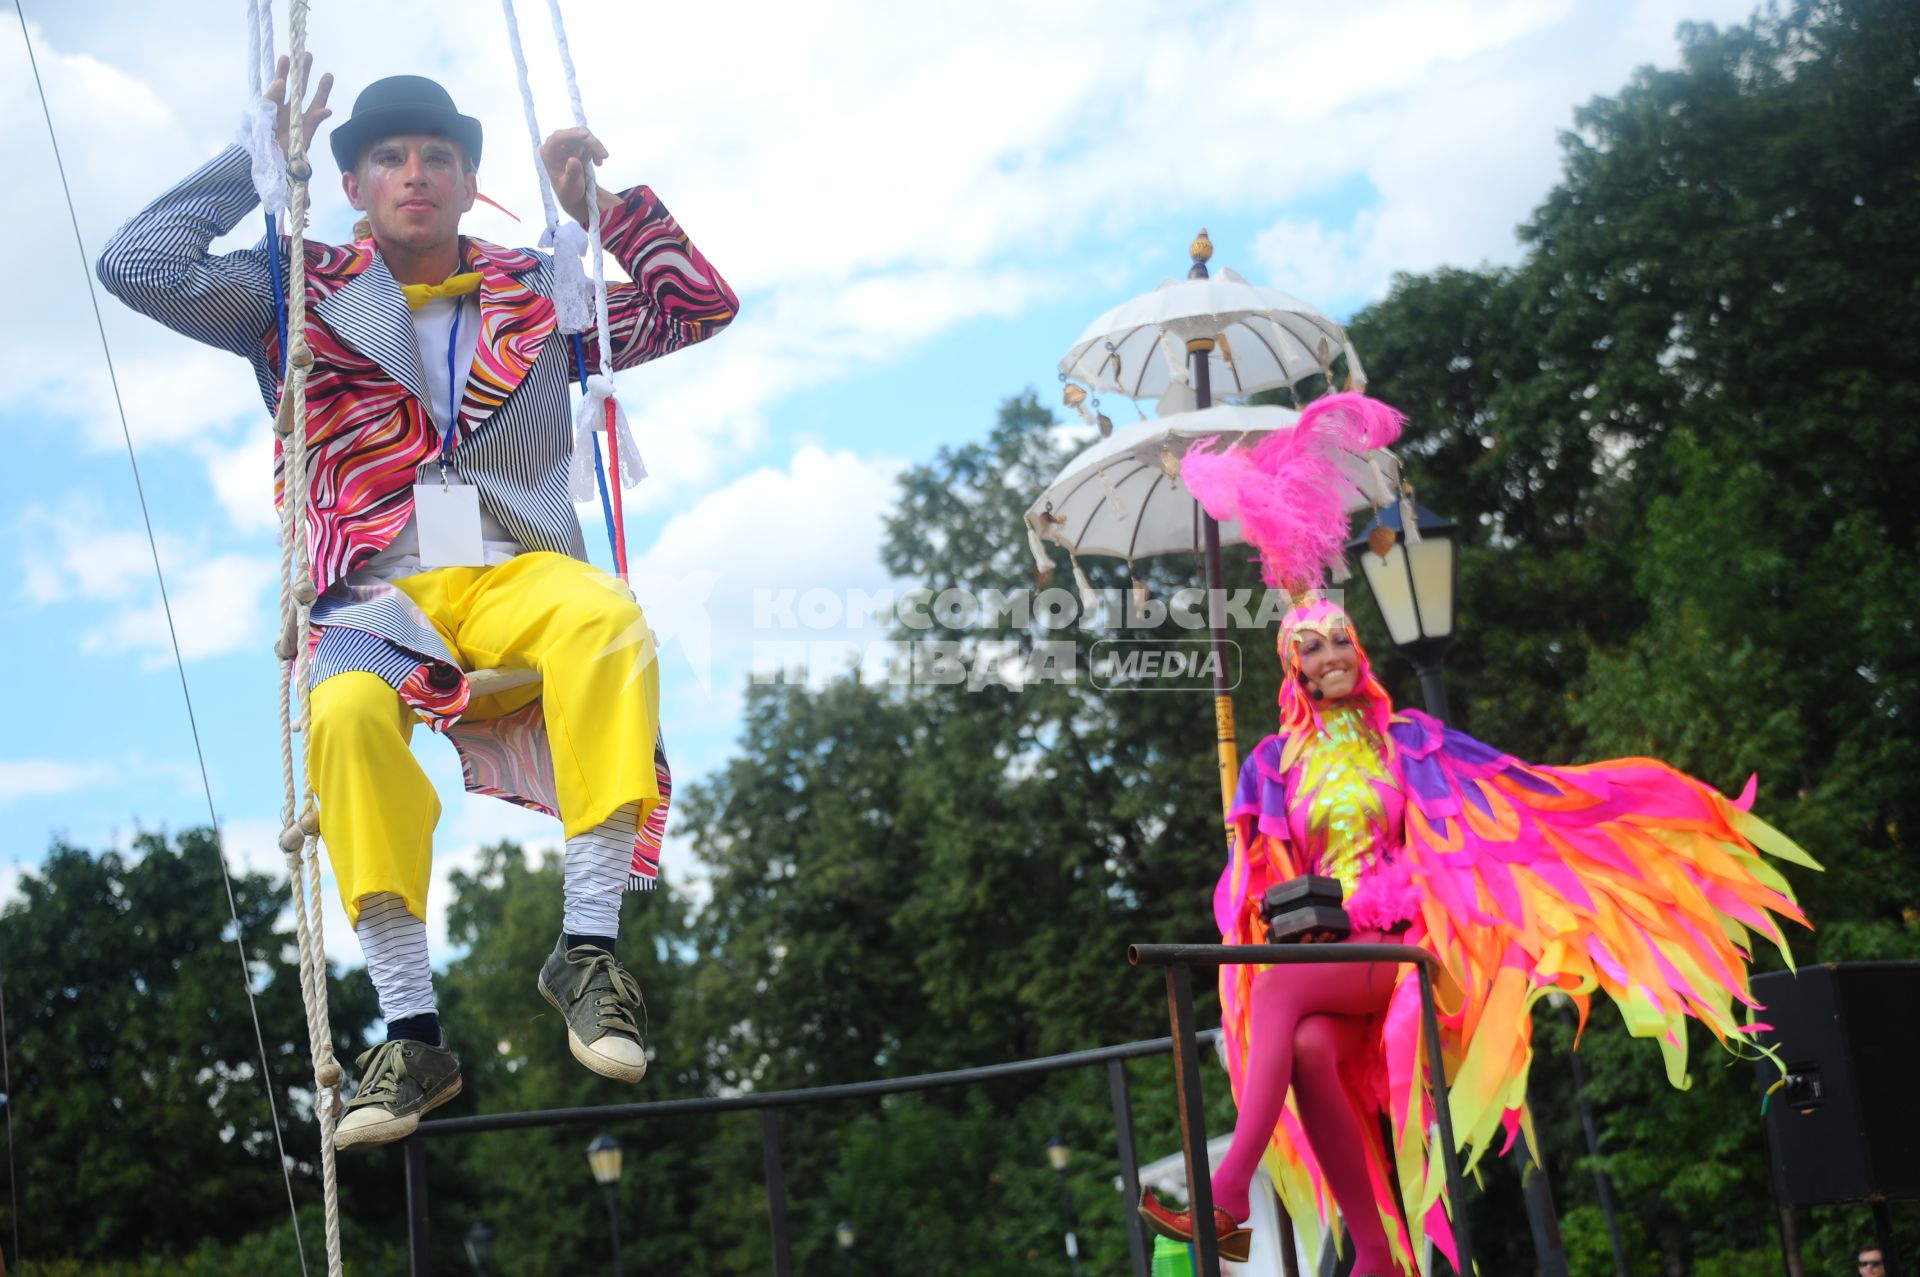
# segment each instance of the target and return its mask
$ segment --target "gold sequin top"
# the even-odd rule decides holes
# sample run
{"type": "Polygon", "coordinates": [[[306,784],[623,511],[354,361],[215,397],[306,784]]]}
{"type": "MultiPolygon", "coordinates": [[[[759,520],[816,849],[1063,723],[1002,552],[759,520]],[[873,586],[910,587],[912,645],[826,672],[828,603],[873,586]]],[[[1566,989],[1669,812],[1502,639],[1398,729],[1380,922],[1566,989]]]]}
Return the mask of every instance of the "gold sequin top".
{"type": "Polygon", "coordinates": [[[1339,704],[1322,712],[1323,732],[1305,744],[1295,769],[1288,815],[1289,832],[1311,871],[1338,879],[1350,898],[1361,875],[1382,853],[1397,850],[1404,812],[1404,798],[1395,775],[1385,762],[1385,744],[1359,709],[1339,704]]]}

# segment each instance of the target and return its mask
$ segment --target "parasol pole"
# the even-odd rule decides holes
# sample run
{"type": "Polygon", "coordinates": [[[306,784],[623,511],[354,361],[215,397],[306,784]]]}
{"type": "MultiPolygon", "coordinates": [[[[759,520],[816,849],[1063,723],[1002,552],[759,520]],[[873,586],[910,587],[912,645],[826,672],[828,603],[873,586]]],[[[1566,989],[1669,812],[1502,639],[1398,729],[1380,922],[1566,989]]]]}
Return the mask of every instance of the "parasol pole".
{"type": "MultiPolygon", "coordinates": [[[[1231,811],[1239,773],[1237,738],[1227,664],[1226,613],[1223,587],[1219,525],[1202,507],[1201,512],[1213,679],[1216,742],[1223,824],[1229,855],[1232,850],[1231,811]]],[[[1192,367],[1192,381],[1197,410],[1211,407],[1209,357],[1215,345],[1214,335],[1189,338],[1186,347],[1192,367]]],[[[1188,279],[1206,279],[1213,246],[1204,227],[1189,247],[1192,261],[1188,279]]]]}

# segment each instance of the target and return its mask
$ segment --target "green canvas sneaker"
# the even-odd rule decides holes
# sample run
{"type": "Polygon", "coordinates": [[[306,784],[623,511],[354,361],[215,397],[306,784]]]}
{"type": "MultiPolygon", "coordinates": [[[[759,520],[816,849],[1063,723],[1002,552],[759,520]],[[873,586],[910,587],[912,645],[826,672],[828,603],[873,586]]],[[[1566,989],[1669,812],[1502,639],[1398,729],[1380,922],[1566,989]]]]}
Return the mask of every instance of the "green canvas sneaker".
{"type": "Polygon", "coordinates": [[[564,935],[538,975],[539,992],[565,1017],[572,1056],[596,1074],[619,1081],[638,1082],[646,1075],[647,1059],[635,1016],[645,1014],[639,984],[612,956],[593,946],[564,947],[564,935]]]}
{"type": "Polygon", "coordinates": [[[336,1148],[391,1143],[414,1133],[422,1115],[458,1096],[463,1088],[458,1061],[444,1041],[440,1047],[413,1040],[392,1040],[362,1053],[355,1062],[362,1074],[357,1091],[345,1105],[345,1112],[335,1131],[336,1148]]]}

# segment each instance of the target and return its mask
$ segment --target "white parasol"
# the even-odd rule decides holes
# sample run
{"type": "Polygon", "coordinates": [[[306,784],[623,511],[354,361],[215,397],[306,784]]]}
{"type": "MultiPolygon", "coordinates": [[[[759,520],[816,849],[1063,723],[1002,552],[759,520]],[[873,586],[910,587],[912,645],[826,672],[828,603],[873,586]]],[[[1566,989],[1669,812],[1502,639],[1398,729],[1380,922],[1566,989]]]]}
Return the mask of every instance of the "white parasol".
{"type": "Polygon", "coordinates": [[[1342,326],[1313,306],[1279,290],[1252,285],[1228,268],[1209,278],[1204,264],[1211,255],[1211,244],[1204,229],[1192,247],[1195,274],[1184,280],[1167,280],[1154,290],[1117,305],[1091,323],[1058,364],[1061,379],[1079,383],[1096,392],[1116,392],[1135,400],[1181,394],[1191,379],[1189,356],[1206,348],[1206,378],[1213,394],[1236,398],[1290,386],[1314,374],[1326,375],[1331,383],[1336,358],[1346,355],[1348,382],[1356,389],[1365,386],[1364,372],[1342,326]]]}
{"type": "MultiPolygon", "coordinates": [[[[1252,446],[1275,430],[1291,429],[1300,414],[1279,406],[1223,405],[1123,426],[1070,461],[1025,513],[1030,541],[1039,569],[1050,567],[1046,542],[1065,548],[1071,556],[1093,555],[1135,560],[1170,553],[1204,553],[1204,510],[1179,479],[1179,462],[1196,442],[1214,438],[1232,446],[1252,446]]],[[[1355,512],[1388,506],[1397,498],[1398,460],[1384,449],[1341,459],[1350,484],[1346,509],[1355,512]]],[[[1221,545],[1242,544],[1238,523],[1219,524],[1221,545]]]]}

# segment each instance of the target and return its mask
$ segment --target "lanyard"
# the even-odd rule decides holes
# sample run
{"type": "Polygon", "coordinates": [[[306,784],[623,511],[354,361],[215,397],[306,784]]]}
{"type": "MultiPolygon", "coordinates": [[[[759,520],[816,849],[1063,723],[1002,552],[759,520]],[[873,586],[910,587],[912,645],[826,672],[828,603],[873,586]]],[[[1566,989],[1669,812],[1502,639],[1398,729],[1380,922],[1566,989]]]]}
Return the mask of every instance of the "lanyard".
{"type": "Polygon", "coordinates": [[[448,464],[456,464],[458,417],[458,407],[461,389],[455,378],[456,358],[464,301],[456,297],[447,352],[448,384],[448,405],[447,422],[438,461],[443,487],[447,485],[448,464]]]}

